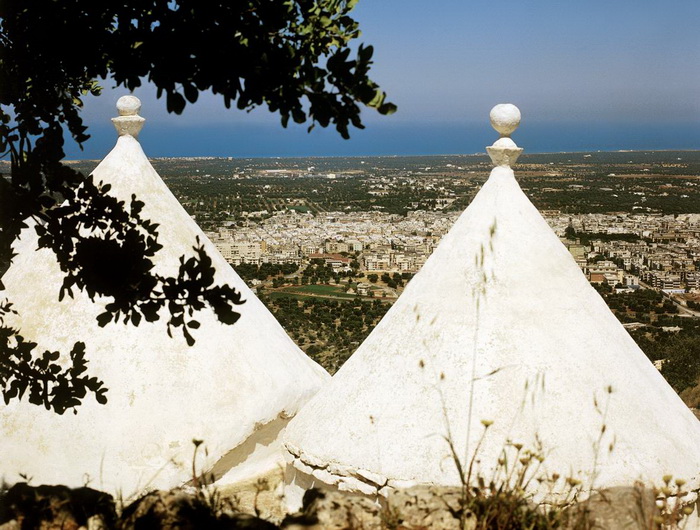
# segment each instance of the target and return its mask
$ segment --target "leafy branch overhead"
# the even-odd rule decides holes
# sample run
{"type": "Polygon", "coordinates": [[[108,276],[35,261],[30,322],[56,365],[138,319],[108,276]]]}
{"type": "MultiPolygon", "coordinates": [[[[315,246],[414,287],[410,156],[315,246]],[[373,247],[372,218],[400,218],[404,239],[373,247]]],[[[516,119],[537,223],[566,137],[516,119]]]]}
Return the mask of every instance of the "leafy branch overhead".
{"type": "Polygon", "coordinates": [[[166,0],[93,2],[82,0],[70,2],[6,0],[1,9],[4,56],[0,72],[4,81],[0,93],[0,103],[14,106],[17,119],[38,134],[45,125],[63,121],[79,143],[88,139],[78,112],[83,94],[100,92],[95,79],[110,77],[131,91],[147,79],[156,85],[159,96],[165,95],[169,112],[179,113],[205,90],[220,95],[228,108],[234,101],[240,110],[263,105],[280,114],[283,123],[311,121],[325,127],[331,124],[346,138],[349,124],[361,128],[360,105],[377,109],[382,114],[392,113],[396,106],[385,101],[384,94],[368,76],[373,48],[361,46],[353,55],[348,45],[360,35],[358,24],[349,14],[357,0],[248,0],[236,1],[166,0]]]}
{"type": "Polygon", "coordinates": [[[131,91],[148,78],[166,99],[168,110],[179,113],[204,90],[221,96],[226,107],[235,102],[239,110],[264,105],[280,115],[284,127],[289,121],[334,126],[346,138],[350,125],[361,128],[360,106],[367,106],[387,115],[396,109],[368,76],[373,49],[361,45],[353,56],[348,44],[359,36],[358,23],[349,16],[355,0],[219,1],[183,0],[72,1],[34,0],[6,0],[0,7],[0,152],[10,155],[13,163],[10,180],[0,179],[0,270],[8,265],[11,255],[10,246],[30,217],[40,217],[72,196],[82,179],[77,173],[59,163],[63,157],[64,129],[80,144],[90,138],[80,115],[83,96],[101,92],[98,79],[110,78],[131,91]]]}
{"type": "MultiPolygon", "coordinates": [[[[361,106],[369,107],[387,115],[396,109],[368,76],[373,50],[361,45],[352,53],[349,44],[360,35],[358,24],[349,14],[356,0],[245,0],[237,1],[167,0],[73,0],[7,0],[0,3],[0,154],[11,159],[11,174],[0,177],[0,275],[13,261],[12,245],[23,229],[34,225],[39,237],[39,247],[53,251],[65,276],[59,297],[72,296],[75,290],[110,299],[97,323],[154,321],[168,311],[168,333],[179,327],[190,345],[194,340],[192,333],[200,325],[193,315],[208,306],[222,323],[233,324],[241,315],[234,309],[244,301],[232,287],[215,285],[211,261],[198,241],[191,257],[182,257],[177,277],[167,278],[155,273],[152,259],[160,248],[156,224],[141,216],[143,204],[134,196],[128,205],[111,197],[107,189],[62,164],[65,131],[80,145],[90,137],[80,115],[85,94],[100,94],[99,80],[110,78],[130,91],[147,80],[154,84],[170,112],[180,113],[205,90],[221,96],[225,106],[248,110],[261,105],[280,115],[283,127],[290,121],[331,126],[347,139],[350,126],[362,129],[361,106]]],[[[51,388],[69,389],[70,399],[52,406],[58,413],[74,405],[90,390],[99,401],[104,399],[103,383],[84,378],[84,346],[76,344],[71,353],[48,352],[39,356],[16,329],[0,324],[0,333],[6,340],[0,354],[0,387],[6,400],[21,398],[28,390],[30,403],[50,403],[51,388]],[[56,355],[73,362],[72,372],[57,367],[56,355]]]]}

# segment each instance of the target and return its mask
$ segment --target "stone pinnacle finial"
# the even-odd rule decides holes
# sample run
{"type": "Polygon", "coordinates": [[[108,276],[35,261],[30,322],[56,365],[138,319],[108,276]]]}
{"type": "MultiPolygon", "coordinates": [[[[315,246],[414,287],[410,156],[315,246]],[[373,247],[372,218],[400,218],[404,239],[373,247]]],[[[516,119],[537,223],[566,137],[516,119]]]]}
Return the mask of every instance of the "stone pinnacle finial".
{"type": "Polygon", "coordinates": [[[510,166],[514,164],[523,150],[517,146],[510,136],[520,124],[521,114],[519,110],[515,105],[509,104],[497,104],[490,112],[490,119],[492,127],[500,134],[500,138],[491,146],[486,148],[489,155],[492,161],[495,166],[510,166]]]}
{"type": "Polygon", "coordinates": [[[137,97],[130,95],[120,97],[116,104],[119,116],[111,119],[112,121],[120,137],[127,134],[135,138],[139,135],[138,134],[143,126],[145,119],[137,114],[141,107],[141,102],[137,97]]]}

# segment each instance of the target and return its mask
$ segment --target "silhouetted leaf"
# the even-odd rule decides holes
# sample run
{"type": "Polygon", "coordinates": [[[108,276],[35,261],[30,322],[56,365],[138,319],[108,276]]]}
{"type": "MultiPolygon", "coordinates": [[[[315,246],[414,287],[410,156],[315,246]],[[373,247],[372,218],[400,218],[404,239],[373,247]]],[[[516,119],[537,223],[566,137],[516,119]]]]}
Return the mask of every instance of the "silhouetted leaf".
{"type": "Polygon", "coordinates": [[[106,394],[106,389],[101,389],[96,392],[95,397],[96,401],[101,404],[105,405],[108,401],[106,394]]]}
{"type": "Polygon", "coordinates": [[[183,327],[182,331],[188,345],[188,346],[192,346],[195,342],[194,338],[191,335],[188,331],[186,327],[183,327]]]}
{"type": "Polygon", "coordinates": [[[112,314],[108,312],[103,312],[97,316],[97,321],[99,326],[101,327],[105,327],[112,319],[112,314]]]}
{"type": "Polygon", "coordinates": [[[168,112],[172,112],[176,114],[181,114],[185,107],[186,103],[185,98],[180,94],[176,92],[169,92],[167,96],[167,108],[168,112]]]}

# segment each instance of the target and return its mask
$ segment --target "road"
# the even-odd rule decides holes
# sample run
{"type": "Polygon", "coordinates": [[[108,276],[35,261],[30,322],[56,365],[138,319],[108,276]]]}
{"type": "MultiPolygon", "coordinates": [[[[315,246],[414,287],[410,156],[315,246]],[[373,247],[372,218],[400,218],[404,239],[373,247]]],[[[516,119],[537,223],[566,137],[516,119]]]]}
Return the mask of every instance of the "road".
{"type": "Polygon", "coordinates": [[[658,290],[644,282],[640,281],[639,284],[642,287],[659,292],[663,297],[671,301],[678,309],[680,313],[696,318],[700,318],[700,312],[695,311],[688,308],[684,306],[674,299],[671,294],[658,290]]]}

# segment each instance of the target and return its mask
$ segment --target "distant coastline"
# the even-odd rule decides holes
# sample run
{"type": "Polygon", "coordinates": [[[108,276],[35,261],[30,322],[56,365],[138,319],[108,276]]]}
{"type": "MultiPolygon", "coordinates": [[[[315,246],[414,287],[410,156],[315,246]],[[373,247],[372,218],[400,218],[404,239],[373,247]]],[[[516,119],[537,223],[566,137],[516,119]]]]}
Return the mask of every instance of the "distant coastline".
{"type": "MultiPolygon", "coordinates": [[[[225,124],[173,127],[156,121],[148,122],[139,138],[145,151],[153,158],[172,157],[231,157],[237,158],[379,156],[427,156],[453,153],[470,154],[483,154],[487,145],[493,144],[493,130],[486,124],[436,123],[414,123],[394,122],[389,118],[385,121],[368,123],[366,129],[351,131],[351,140],[345,141],[332,129],[316,128],[308,134],[305,127],[294,126],[284,129],[276,124],[242,124],[235,121],[225,124]]],[[[627,123],[610,124],[577,122],[569,123],[542,123],[530,122],[525,114],[521,127],[513,137],[526,153],[545,153],[615,151],[683,151],[700,149],[700,122],[659,124],[627,123]]],[[[67,159],[101,159],[114,146],[116,135],[111,125],[89,125],[90,139],[84,145],[84,151],[67,139],[65,147],[67,159]]]]}
{"type": "MultiPolygon", "coordinates": [[[[219,160],[274,160],[278,159],[289,160],[324,159],[359,159],[424,158],[449,158],[468,157],[472,158],[483,157],[486,161],[488,157],[485,152],[481,153],[462,154],[458,153],[432,154],[392,155],[346,155],[274,156],[241,157],[229,156],[166,156],[148,157],[152,160],[177,160],[196,161],[219,160]]],[[[629,150],[625,149],[615,150],[577,151],[526,152],[521,156],[525,159],[531,156],[583,155],[604,154],[618,154],[622,155],[627,154],[680,153],[700,154],[700,147],[695,149],[657,149],[629,150]]],[[[99,158],[65,158],[64,162],[70,164],[84,162],[99,162],[99,158]]],[[[0,163],[10,163],[0,159],[0,163]]]]}

